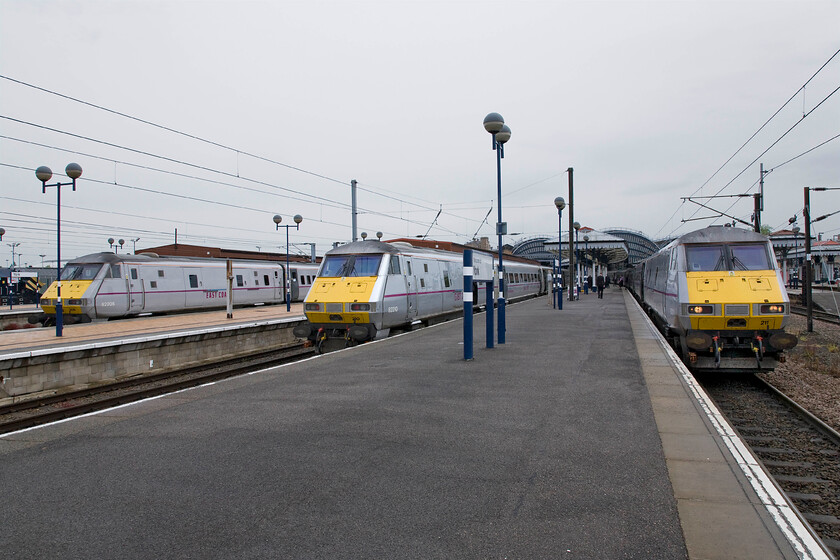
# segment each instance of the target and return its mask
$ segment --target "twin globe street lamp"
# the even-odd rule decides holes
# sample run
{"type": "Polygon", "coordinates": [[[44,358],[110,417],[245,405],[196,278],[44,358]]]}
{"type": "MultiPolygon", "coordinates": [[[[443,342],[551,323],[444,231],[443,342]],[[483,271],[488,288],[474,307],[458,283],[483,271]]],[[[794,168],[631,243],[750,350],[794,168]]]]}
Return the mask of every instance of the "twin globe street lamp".
{"type": "Polygon", "coordinates": [[[562,311],[562,253],[561,249],[562,233],[562,212],[566,205],[564,198],[560,197],[556,197],[554,203],[558,211],[558,250],[557,267],[554,286],[554,289],[556,293],[556,307],[562,311]]]}
{"type": "Polygon", "coordinates": [[[119,240],[116,244],[114,238],[110,238],[107,240],[111,248],[115,250],[115,253],[118,253],[119,248],[122,248],[125,242],[124,238],[119,240]]]}
{"type": "Polygon", "coordinates": [[[63,311],[61,295],[61,250],[60,219],[61,187],[71,185],[74,192],[76,189],[76,181],[82,174],[82,170],[81,166],[75,163],[71,163],[66,166],[65,171],[66,176],[72,179],[70,183],[57,182],[53,184],[46,184],[52,177],[52,172],[48,166],[39,166],[35,171],[36,176],[42,183],[42,193],[46,193],[46,187],[56,187],[57,197],[57,273],[56,287],[57,291],[56,302],[56,336],[61,337],[63,333],[63,311]]]}
{"type": "Polygon", "coordinates": [[[509,127],[505,125],[503,117],[497,113],[489,113],[484,119],[483,125],[486,131],[492,135],[492,147],[497,153],[497,192],[498,220],[496,226],[496,231],[498,238],[498,262],[499,282],[498,315],[498,344],[505,344],[505,297],[504,293],[505,285],[503,259],[503,235],[507,235],[507,224],[502,221],[501,180],[501,160],[504,156],[503,146],[510,139],[511,131],[509,127]]]}
{"type": "Polygon", "coordinates": [[[273,216],[273,220],[276,226],[276,230],[278,230],[282,227],[286,229],[286,286],[285,297],[287,312],[290,312],[291,294],[291,278],[289,258],[289,228],[294,227],[296,230],[299,229],[299,225],[303,220],[302,216],[298,214],[293,217],[294,225],[281,225],[282,217],[278,214],[273,216]]]}

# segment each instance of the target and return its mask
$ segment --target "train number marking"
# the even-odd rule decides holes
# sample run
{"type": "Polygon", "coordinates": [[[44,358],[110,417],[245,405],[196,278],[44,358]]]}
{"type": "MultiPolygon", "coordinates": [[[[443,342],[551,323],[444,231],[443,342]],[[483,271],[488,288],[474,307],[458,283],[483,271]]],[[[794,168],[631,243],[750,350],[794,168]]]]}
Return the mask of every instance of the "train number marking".
{"type": "Polygon", "coordinates": [[[388,313],[394,313],[399,311],[399,307],[397,306],[389,306],[387,310],[388,313]]]}
{"type": "Polygon", "coordinates": [[[104,301],[106,302],[101,302],[100,305],[102,307],[108,307],[115,306],[115,302],[111,301],[104,301]]]}

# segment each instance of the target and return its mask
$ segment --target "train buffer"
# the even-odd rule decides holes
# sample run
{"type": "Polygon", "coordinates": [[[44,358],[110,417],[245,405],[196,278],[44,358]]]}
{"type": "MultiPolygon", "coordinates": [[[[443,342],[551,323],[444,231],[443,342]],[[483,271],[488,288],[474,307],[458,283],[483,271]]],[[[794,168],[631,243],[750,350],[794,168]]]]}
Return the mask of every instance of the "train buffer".
{"type": "Polygon", "coordinates": [[[784,503],[769,512],[723,440],[705,416],[682,375],[653,336],[646,319],[626,293],[611,287],[602,299],[582,297],[557,311],[545,297],[509,306],[506,345],[483,348],[483,332],[475,332],[475,359],[463,361],[460,320],[64,423],[0,437],[5,483],[0,489],[0,516],[11,521],[0,529],[8,556],[101,556],[152,557],[157,556],[343,558],[349,557],[476,558],[798,558],[808,536],[776,523],[784,503]]]}

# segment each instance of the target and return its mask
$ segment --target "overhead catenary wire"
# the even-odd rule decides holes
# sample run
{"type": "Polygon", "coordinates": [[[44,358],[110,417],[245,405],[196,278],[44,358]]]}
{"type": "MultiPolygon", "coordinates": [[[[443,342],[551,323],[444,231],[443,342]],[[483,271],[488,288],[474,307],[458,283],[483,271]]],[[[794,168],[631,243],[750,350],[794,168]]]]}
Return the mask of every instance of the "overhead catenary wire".
{"type": "MultiPolygon", "coordinates": [[[[349,182],[295,166],[273,159],[211,140],[151,121],[68,95],[57,92],[53,90],[0,74],[0,78],[4,79],[22,86],[30,88],[99,110],[171,133],[236,153],[237,157],[237,167],[239,155],[245,155],[252,158],[342,185],[347,186],[349,182]]],[[[376,191],[372,185],[367,185],[372,188],[363,190],[382,197],[389,198],[412,205],[421,206],[414,202],[389,196],[376,191]]],[[[454,216],[463,219],[469,219],[461,216],[454,216]]],[[[234,176],[239,177],[238,171],[234,176]]]]}
{"type": "MultiPolygon", "coordinates": [[[[828,65],[840,53],[840,49],[838,49],[784,102],[723,164],[701,185],[692,192],[692,196],[701,190],[727,165],[775,118],[780,114],[782,110],[790,104],[792,100],[804,90],[828,65]]],[[[818,107],[836,93],[836,89],[808,112],[803,111],[803,116],[787,131],[768,148],[739,173],[730,181],[723,186],[717,193],[720,193],[739,177],[763,155],[768,151],[818,107]]],[[[678,212],[680,208],[684,208],[683,202],[656,232],[653,237],[658,236],[661,231],[667,226],[678,212]]],[[[677,229],[682,226],[678,226],[669,233],[667,237],[672,236],[677,229]]]]}

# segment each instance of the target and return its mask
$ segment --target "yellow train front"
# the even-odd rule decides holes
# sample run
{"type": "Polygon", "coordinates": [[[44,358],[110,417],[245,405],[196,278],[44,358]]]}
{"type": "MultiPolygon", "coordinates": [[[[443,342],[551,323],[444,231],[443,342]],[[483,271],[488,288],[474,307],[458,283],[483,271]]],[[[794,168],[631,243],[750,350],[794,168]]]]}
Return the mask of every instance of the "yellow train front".
{"type": "Polygon", "coordinates": [[[732,372],[769,371],[784,359],[784,351],[794,347],[798,341],[797,337],[785,331],[789,316],[789,299],[774,257],[772,245],[766,236],[749,230],[726,227],[709,227],[682,236],[642,263],[633,273],[630,285],[645,308],[691,369],[696,371],[717,370],[732,372]]]}
{"type": "MultiPolygon", "coordinates": [[[[64,324],[71,324],[79,322],[90,322],[95,316],[95,300],[103,279],[97,277],[104,265],[104,261],[100,258],[92,262],[71,261],[61,271],[61,284],[62,316],[64,324]]],[[[58,282],[53,282],[44,292],[40,300],[40,305],[46,316],[44,320],[45,325],[54,324],[58,297],[58,282]]]]}
{"type": "Polygon", "coordinates": [[[463,312],[463,274],[462,255],[450,252],[414,246],[399,242],[360,241],[346,244],[327,252],[319,270],[318,275],[304,302],[304,311],[308,321],[294,328],[295,335],[317,344],[319,351],[351,345],[387,336],[392,328],[405,329],[417,324],[434,321],[463,312]]]}

